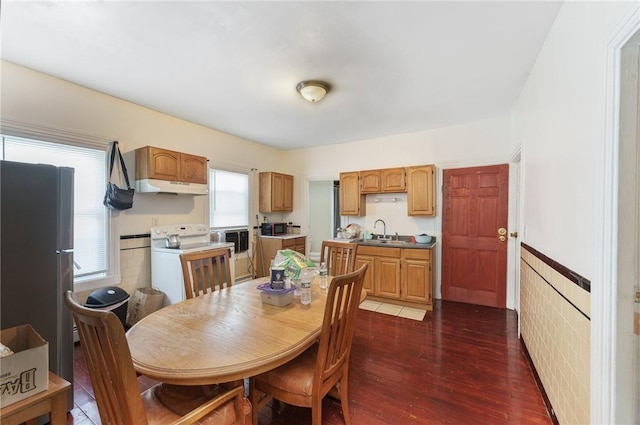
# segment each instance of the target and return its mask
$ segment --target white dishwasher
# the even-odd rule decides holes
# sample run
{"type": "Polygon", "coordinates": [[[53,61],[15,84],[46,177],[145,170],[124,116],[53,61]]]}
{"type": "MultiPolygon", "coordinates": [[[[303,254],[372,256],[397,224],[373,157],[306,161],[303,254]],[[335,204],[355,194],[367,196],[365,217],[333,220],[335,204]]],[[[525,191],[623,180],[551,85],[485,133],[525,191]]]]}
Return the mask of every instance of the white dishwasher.
{"type": "Polygon", "coordinates": [[[235,252],[233,243],[219,242],[211,242],[208,227],[203,224],[186,224],[182,225],[172,225],[155,227],[151,228],[151,281],[152,287],[165,293],[164,306],[185,300],[184,282],[180,260],[180,254],[197,252],[222,247],[228,248],[230,252],[230,261],[231,279],[233,285],[235,278],[235,252]],[[166,236],[178,234],[181,245],[177,248],[166,248],[166,236]]]}

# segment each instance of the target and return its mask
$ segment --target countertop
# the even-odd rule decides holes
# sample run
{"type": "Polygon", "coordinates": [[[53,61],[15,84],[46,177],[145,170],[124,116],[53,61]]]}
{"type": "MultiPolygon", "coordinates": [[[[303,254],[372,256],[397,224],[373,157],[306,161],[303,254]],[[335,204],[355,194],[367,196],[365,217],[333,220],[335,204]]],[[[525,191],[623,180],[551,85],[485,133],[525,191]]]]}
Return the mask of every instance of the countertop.
{"type": "Polygon", "coordinates": [[[410,241],[411,237],[409,236],[400,236],[398,240],[380,241],[376,239],[371,239],[367,240],[363,239],[334,239],[334,241],[349,243],[357,243],[358,245],[379,247],[388,248],[419,249],[433,249],[437,241],[435,237],[432,237],[432,242],[423,244],[412,242],[410,241]]]}
{"type": "Polygon", "coordinates": [[[270,239],[280,239],[284,240],[288,239],[292,239],[300,237],[306,237],[306,235],[302,234],[285,234],[281,235],[272,236],[264,235],[260,235],[261,238],[270,239]]]}

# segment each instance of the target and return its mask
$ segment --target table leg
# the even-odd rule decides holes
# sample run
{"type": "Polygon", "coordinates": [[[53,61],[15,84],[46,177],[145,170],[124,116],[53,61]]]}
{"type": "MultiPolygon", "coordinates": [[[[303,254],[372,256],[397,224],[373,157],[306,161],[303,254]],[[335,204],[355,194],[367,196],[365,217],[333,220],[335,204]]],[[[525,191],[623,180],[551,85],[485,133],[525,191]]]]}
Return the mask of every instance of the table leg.
{"type": "Polygon", "coordinates": [[[66,391],[55,395],[51,401],[51,410],[50,425],[66,425],[67,421],[67,395],[66,391]]]}

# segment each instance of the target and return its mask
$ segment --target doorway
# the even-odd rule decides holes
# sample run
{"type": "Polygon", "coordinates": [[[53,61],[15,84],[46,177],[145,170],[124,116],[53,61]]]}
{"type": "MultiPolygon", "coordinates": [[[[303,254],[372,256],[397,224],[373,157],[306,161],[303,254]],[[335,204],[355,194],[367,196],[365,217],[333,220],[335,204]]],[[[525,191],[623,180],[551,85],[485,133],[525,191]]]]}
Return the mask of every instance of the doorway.
{"type": "Polygon", "coordinates": [[[340,226],[339,205],[339,182],[331,180],[329,181],[309,181],[309,193],[308,242],[309,256],[313,259],[315,253],[320,253],[321,245],[323,240],[329,240],[334,238],[336,229],[340,226]]]}
{"type": "Polygon", "coordinates": [[[442,299],[501,308],[506,308],[507,254],[508,190],[509,168],[507,164],[489,166],[443,170],[442,278],[442,299]]]}

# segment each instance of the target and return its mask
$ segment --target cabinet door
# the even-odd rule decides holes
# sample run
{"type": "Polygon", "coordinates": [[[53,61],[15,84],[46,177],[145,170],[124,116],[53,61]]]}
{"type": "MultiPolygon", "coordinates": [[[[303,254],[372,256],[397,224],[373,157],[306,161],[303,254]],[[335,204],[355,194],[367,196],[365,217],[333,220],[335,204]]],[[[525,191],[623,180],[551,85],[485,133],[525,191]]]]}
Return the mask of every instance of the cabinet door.
{"type": "Polygon", "coordinates": [[[399,298],[401,293],[400,288],[400,258],[378,257],[375,260],[375,279],[374,283],[375,291],[375,295],[394,298],[399,298]]]}
{"type": "Polygon", "coordinates": [[[402,262],[402,272],[403,290],[402,299],[410,301],[425,303],[431,303],[431,266],[429,261],[409,259],[402,262]]]}
{"type": "Polygon", "coordinates": [[[407,167],[407,196],[408,216],[415,216],[420,215],[425,216],[435,216],[436,212],[435,205],[435,167],[432,165],[424,165],[426,166],[407,167]]]}
{"type": "Polygon", "coordinates": [[[348,172],[346,173],[340,173],[340,194],[339,198],[340,202],[340,214],[342,215],[361,216],[366,214],[366,205],[364,201],[364,195],[360,194],[359,176],[359,172],[348,172]]]}
{"type": "Polygon", "coordinates": [[[293,176],[274,172],[261,172],[259,175],[259,212],[293,211],[293,176]]]}
{"type": "Polygon", "coordinates": [[[182,153],[180,154],[181,160],[181,177],[180,181],[194,183],[207,184],[207,174],[208,170],[207,165],[207,159],[204,157],[182,153]]]}
{"type": "Polygon", "coordinates": [[[380,170],[369,170],[365,171],[360,171],[359,174],[361,187],[360,188],[360,193],[379,193],[381,190],[381,174],[380,170]]]}
{"type": "Polygon", "coordinates": [[[270,264],[271,259],[275,258],[278,250],[284,249],[283,244],[283,240],[279,238],[263,237],[256,235],[255,247],[256,251],[256,277],[268,276],[269,272],[270,264]]]}
{"type": "Polygon", "coordinates": [[[306,237],[299,237],[294,239],[295,245],[293,249],[298,252],[304,255],[306,255],[306,237]]]}
{"type": "Polygon", "coordinates": [[[179,181],[181,173],[181,161],[179,152],[153,147],[149,147],[147,152],[148,170],[148,178],[155,179],[175,181],[179,181]]]}
{"type": "Polygon", "coordinates": [[[282,211],[293,211],[293,176],[289,175],[283,175],[282,180],[282,186],[283,184],[282,193],[283,198],[282,207],[282,211]]]}
{"type": "Polygon", "coordinates": [[[385,169],[381,170],[381,192],[406,192],[406,172],[405,168],[393,168],[389,169],[385,169]]]}
{"type": "Polygon", "coordinates": [[[408,301],[426,304],[428,308],[432,305],[432,250],[423,249],[403,249],[401,257],[402,259],[402,295],[401,299],[408,301]]]}
{"type": "Polygon", "coordinates": [[[272,203],[271,211],[284,211],[284,175],[277,173],[271,173],[271,205],[272,203]]]}
{"type": "Polygon", "coordinates": [[[363,287],[367,292],[367,294],[374,294],[375,289],[374,286],[374,280],[375,272],[374,268],[375,266],[374,257],[370,256],[363,256],[357,255],[356,260],[355,269],[357,270],[362,267],[363,263],[369,265],[365,274],[363,283],[363,287]]]}

